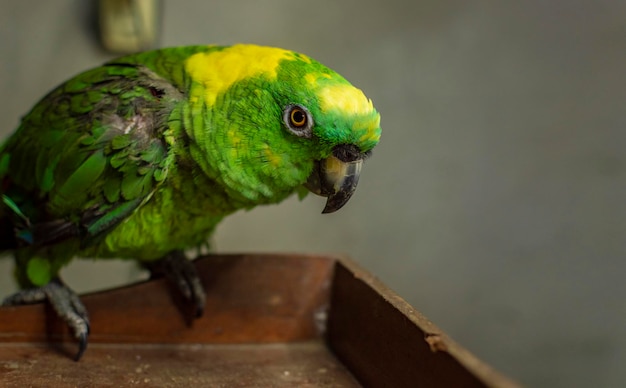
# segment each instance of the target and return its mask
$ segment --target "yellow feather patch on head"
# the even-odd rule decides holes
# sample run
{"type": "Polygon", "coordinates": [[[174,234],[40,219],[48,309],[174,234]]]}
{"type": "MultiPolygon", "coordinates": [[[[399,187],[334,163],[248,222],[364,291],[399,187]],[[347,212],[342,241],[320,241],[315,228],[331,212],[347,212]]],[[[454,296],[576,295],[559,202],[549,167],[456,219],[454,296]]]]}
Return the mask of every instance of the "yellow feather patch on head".
{"type": "Polygon", "coordinates": [[[284,49],[251,45],[236,45],[217,51],[194,54],[185,61],[185,69],[193,81],[202,84],[204,91],[204,100],[207,105],[213,105],[218,95],[226,91],[235,83],[242,80],[264,74],[270,80],[277,78],[277,69],[282,59],[295,59],[294,53],[284,49]]]}
{"type": "Polygon", "coordinates": [[[368,143],[375,144],[379,141],[381,133],[380,126],[380,116],[374,108],[371,100],[366,97],[362,91],[349,84],[337,84],[324,87],[318,93],[320,100],[320,106],[323,112],[340,112],[344,115],[352,116],[352,130],[359,134],[358,142],[362,144],[368,143]]]}
{"type": "MultiPolygon", "coordinates": [[[[363,126],[366,130],[359,139],[359,143],[366,143],[373,142],[377,143],[380,139],[381,134],[380,127],[380,115],[377,115],[374,121],[371,120],[364,124],[363,126]]],[[[355,126],[360,124],[356,123],[355,126]]]]}
{"type": "Polygon", "coordinates": [[[367,98],[362,91],[348,84],[339,84],[325,87],[319,91],[320,103],[321,109],[325,112],[336,110],[349,114],[356,115],[367,115],[373,112],[374,109],[372,101],[367,98]]]}

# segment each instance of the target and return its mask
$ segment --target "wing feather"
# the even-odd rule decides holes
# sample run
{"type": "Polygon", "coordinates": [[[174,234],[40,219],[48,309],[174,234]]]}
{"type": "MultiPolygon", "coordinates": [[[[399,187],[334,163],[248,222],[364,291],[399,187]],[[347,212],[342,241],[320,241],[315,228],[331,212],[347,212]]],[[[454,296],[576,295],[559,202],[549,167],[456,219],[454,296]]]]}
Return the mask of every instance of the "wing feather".
{"type": "Polygon", "coordinates": [[[19,129],[0,150],[0,180],[3,199],[0,203],[0,225],[13,231],[14,248],[25,245],[46,245],[73,237],[80,237],[82,246],[90,244],[126,218],[145,202],[166,178],[168,169],[173,159],[166,137],[171,135],[167,122],[169,114],[183,96],[171,83],[143,66],[122,64],[110,64],[81,74],[44,97],[23,120],[19,129]]]}

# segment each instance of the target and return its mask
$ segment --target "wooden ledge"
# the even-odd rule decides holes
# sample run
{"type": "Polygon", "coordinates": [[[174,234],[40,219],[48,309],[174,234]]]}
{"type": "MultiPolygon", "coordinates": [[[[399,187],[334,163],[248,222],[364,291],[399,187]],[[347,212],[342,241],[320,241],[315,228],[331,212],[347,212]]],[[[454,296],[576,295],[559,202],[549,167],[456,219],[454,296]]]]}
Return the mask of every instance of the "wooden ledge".
{"type": "Polygon", "coordinates": [[[90,344],[82,360],[77,363],[69,359],[76,350],[76,345],[64,323],[57,318],[47,304],[0,308],[0,381],[2,386],[115,386],[142,383],[155,386],[197,385],[202,386],[358,386],[357,380],[366,386],[489,387],[513,387],[517,385],[474,357],[376,279],[348,259],[326,256],[249,254],[245,255],[213,255],[201,258],[195,262],[208,295],[204,316],[196,320],[186,319],[192,311],[163,278],[116,289],[82,296],[91,318],[90,344]]]}

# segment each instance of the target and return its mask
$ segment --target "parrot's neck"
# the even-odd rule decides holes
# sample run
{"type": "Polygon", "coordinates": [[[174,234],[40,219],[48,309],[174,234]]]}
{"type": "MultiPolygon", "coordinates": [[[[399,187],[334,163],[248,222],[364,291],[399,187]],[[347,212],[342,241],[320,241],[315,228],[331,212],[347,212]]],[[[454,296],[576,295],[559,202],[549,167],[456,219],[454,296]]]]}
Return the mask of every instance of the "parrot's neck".
{"type": "MultiPolygon", "coordinates": [[[[307,176],[292,178],[287,174],[274,173],[275,176],[284,176],[290,178],[283,182],[279,179],[271,180],[260,171],[259,153],[267,154],[267,149],[259,150],[260,146],[267,147],[261,140],[244,144],[239,143],[238,133],[233,128],[232,123],[217,117],[204,104],[201,95],[195,95],[192,88],[189,99],[177,107],[172,114],[171,122],[180,124],[178,131],[184,140],[176,153],[178,158],[178,166],[190,174],[195,185],[193,189],[197,195],[205,194],[207,206],[216,207],[227,213],[242,209],[248,209],[261,204],[270,204],[280,202],[293,193],[296,187],[305,181],[307,176]]],[[[186,173],[181,171],[181,177],[186,173]]]]}

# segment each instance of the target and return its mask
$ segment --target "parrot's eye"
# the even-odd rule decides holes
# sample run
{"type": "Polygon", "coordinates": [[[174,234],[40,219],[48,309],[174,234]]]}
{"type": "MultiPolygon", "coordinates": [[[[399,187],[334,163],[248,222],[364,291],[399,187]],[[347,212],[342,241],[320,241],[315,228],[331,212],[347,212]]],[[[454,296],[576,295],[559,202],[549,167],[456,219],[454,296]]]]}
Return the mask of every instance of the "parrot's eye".
{"type": "Polygon", "coordinates": [[[283,115],[283,120],[288,130],[297,136],[301,137],[310,138],[312,134],[313,120],[307,109],[303,106],[295,104],[290,104],[285,109],[283,115]]]}
{"type": "Polygon", "coordinates": [[[298,108],[295,108],[291,110],[290,116],[290,120],[292,125],[299,128],[305,126],[306,124],[307,119],[306,115],[304,111],[298,108]]]}

